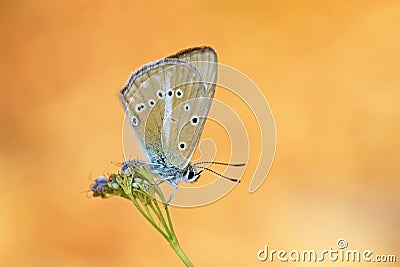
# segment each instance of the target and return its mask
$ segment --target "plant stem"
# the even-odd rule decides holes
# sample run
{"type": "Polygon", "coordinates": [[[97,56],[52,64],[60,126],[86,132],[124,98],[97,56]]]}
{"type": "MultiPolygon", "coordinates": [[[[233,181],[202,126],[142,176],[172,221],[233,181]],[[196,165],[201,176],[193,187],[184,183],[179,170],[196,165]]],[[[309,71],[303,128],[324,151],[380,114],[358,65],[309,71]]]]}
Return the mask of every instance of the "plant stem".
{"type": "Polygon", "coordinates": [[[170,231],[173,236],[175,236],[175,234],[173,226],[169,212],[168,208],[165,209],[166,213],[168,222],[170,231]]]}
{"type": "Polygon", "coordinates": [[[157,226],[152,218],[148,217],[146,213],[141,209],[139,205],[136,201],[132,195],[128,195],[129,199],[132,201],[135,206],[139,211],[146,219],[149,223],[151,223],[156,230],[162,234],[165,239],[169,241],[171,241],[170,240],[169,236],[165,233],[157,226]]]}
{"type": "Polygon", "coordinates": [[[171,240],[170,243],[171,248],[173,249],[187,267],[193,267],[193,265],[189,259],[183,251],[178,242],[175,236],[174,235],[174,239],[171,240]]]}
{"type": "Polygon", "coordinates": [[[166,223],[163,215],[160,209],[156,200],[152,200],[154,201],[149,204],[151,208],[158,218],[162,224],[168,235],[171,239],[173,236],[173,232],[171,232],[166,223]],[[153,206],[153,202],[155,203],[153,206]],[[156,206],[156,208],[153,207],[156,206]]]}

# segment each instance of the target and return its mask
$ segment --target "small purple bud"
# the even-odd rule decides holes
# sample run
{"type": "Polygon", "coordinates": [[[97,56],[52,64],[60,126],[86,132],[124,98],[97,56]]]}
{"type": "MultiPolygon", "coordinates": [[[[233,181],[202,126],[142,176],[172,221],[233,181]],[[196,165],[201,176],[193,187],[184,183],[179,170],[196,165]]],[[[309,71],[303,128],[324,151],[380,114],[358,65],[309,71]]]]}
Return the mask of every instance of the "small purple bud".
{"type": "Polygon", "coordinates": [[[96,191],[98,185],[96,184],[98,183],[95,183],[91,184],[91,188],[90,186],[91,191],[96,191]]]}
{"type": "Polygon", "coordinates": [[[95,181],[90,187],[91,191],[95,192],[98,191],[107,189],[108,183],[108,179],[107,179],[103,176],[99,176],[99,177],[95,179],[95,181]]]}
{"type": "Polygon", "coordinates": [[[108,182],[108,180],[103,176],[99,176],[101,177],[96,178],[95,183],[100,184],[107,184],[108,182]]]}
{"type": "Polygon", "coordinates": [[[131,171],[131,169],[129,165],[130,164],[133,162],[130,160],[128,160],[124,162],[121,168],[121,172],[122,174],[126,174],[126,173],[131,171]]]}

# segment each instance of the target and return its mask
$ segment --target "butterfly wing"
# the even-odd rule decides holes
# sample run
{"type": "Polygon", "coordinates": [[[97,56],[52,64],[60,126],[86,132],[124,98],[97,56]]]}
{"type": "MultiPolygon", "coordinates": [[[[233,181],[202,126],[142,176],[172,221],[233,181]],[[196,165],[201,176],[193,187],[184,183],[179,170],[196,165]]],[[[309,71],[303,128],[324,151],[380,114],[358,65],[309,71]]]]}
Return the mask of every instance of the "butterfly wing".
{"type": "Polygon", "coordinates": [[[214,95],[217,76],[217,59],[215,51],[209,47],[199,47],[185,50],[164,59],[147,64],[131,75],[125,87],[120,91],[120,98],[130,122],[131,128],[138,138],[142,146],[153,163],[159,163],[168,168],[185,169],[189,163],[197,146],[214,95]]]}
{"type": "Polygon", "coordinates": [[[170,140],[170,129],[168,125],[175,123],[170,117],[168,120],[166,114],[172,110],[172,105],[175,95],[170,96],[171,92],[176,92],[172,89],[180,86],[182,92],[196,92],[203,90],[200,83],[191,83],[191,81],[200,79],[200,74],[195,68],[186,62],[178,59],[168,58],[147,64],[131,75],[125,87],[120,91],[120,99],[124,107],[132,129],[152,162],[165,165],[169,163],[168,159],[174,155],[167,155],[161,140],[170,140]]]}
{"type": "Polygon", "coordinates": [[[171,132],[170,139],[163,140],[164,147],[170,163],[181,169],[185,168],[189,163],[194,153],[199,141],[211,104],[215,92],[215,88],[217,77],[217,57],[215,51],[209,47],[198,47],[181,51],[168,58],[175,58],[187,62],[196,68],[200,74],[200,80],[192,80],[191,84],[200,86],[194,86],[186,87],[182,97],[174,100],[172,112],[166,115],[177,122],[171,125],[170,132],[171,132]]]}

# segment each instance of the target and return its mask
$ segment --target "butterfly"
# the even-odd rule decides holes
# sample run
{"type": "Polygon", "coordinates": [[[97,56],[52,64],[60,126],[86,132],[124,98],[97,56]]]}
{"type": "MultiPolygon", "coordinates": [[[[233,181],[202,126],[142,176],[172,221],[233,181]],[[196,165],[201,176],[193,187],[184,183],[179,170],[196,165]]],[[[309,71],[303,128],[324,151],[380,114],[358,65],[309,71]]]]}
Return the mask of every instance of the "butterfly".
{"type": "Polygon", "coordinates": [[[241,166],[245,164],[229,164],[217,162],[201,162],[194,165],[190,162],[198,144],[215,92],[217,77],[217,55],[214,49],[208,46],[201,46],[187,49],[162,59],[146,64],[131,74],[125,86],[120,92],[120,99],[124,108],[131,128],[148,157],[151,170],[161,182],[165,181],[175,188],[168,201],[167,206],[177,191],[179,182],[193,183],[198,179],[203,170],[208,170],[234,182],[239,182],[239,180],[227,177],[201,165],[202,164],[217,164],[233,166],[241,166]]]}

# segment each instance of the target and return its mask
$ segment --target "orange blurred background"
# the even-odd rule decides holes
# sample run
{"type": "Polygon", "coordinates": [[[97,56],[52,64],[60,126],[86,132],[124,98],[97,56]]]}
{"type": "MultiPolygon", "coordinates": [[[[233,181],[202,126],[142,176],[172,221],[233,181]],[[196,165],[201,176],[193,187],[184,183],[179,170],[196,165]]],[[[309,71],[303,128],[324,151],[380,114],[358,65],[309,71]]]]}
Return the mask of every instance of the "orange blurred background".
{"type": "MultiPolygon", "coordinates": [[[[277,149],[274,164],[268,178],[256,193],[248,194],[247,190],[256,158],[253,154],[242,183],[220,201],[204,207],[192,209],[171,208],[175,228],[182,247],[196,266],[290,266],[290,262],[259,262],[256,253],[267,244],[270,249],[310,249],[321,250],[336,246],[336,241],[342,237],[347,239],[350,249],[370,249],[376,254],[397,254],[397,262],[400,256],[400,195],[399,191],[400,125],[400,3],[396,1],[207,1],[1,1],[0,6],[1,62],[0,68],[1,94],[0,168],[1,172],[0,217],[0,266],[183,266],[168,244],[140,215],[129,201],[115,198],[105,200],[89,198],[83,192],[96,176],[117,171],[118,167],[109,162],[123,160],[121,138],[123,114],[117,95],[131,72],[145,63],[161,58],[185,48],[198,45],[211,45],[217,50],[220,62],[238,69],[255,81],[268,100],[275,118],[277,133],[277,149]]],[[[340,265],[327,260],[319,265],[340,265]]],[[[316,263],[296,263],[306,267],[316,263]]],[[[346,266],[361,266],[359,262],[346,266]]]]}

